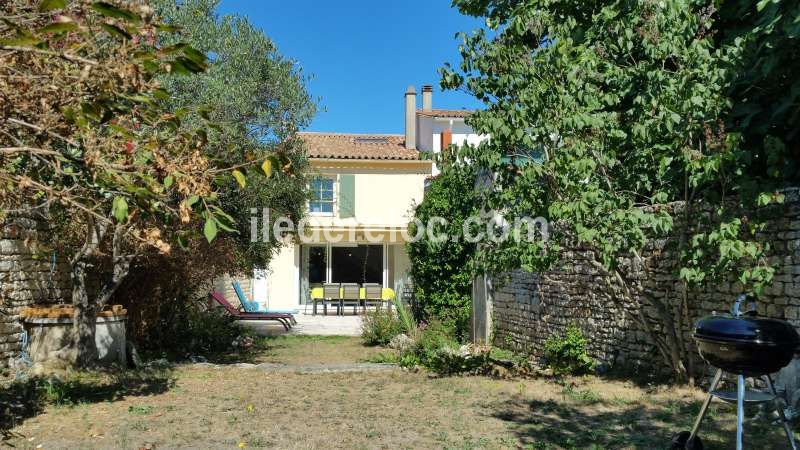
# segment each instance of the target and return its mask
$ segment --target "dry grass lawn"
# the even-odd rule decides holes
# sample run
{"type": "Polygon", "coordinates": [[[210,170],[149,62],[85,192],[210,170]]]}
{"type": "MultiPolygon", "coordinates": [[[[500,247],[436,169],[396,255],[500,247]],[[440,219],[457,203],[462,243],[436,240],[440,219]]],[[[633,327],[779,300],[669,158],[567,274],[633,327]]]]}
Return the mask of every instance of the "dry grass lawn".
{"type": "MultiPolygon", "coordinates": [[[[702,392],[670,387],[642,388],[627,382],[602,380],[594,377],[564,380],[499,380],[482,377],[433,378],[423,373],[410,373],[400,370],[379,372],[298,374],[290,372],[271,373],[255,369],[186,365],[170,370],[114,377],[93,375],[77,379],[61,399],[63,405],[50,405],[25,415],[25,419],[11,428],[7,443],[22,448],[138,448],[151,443],[157,448],[409,448],[496,449],[507,448],[558,449],[562,448],[653,449],[668,448],[669,437],[674,431],[687,428],[699,408],[702,392]]],[[[259,357],[269,362],[290,362],[294,364],[355,362],[372,349],[363,349],[354,338],[289,339],[259,357]],[[309,348],[307,355],[295,354],[309,348]]],[[[733,411],[728,405],[716,405],[705,427],[706,449],[732,448],[733,411]]],[[[749,424],[750,448],[785,448],[779,429],[761,420],[749,424]]],[[[9,401],[11,392],[0,393],[0,400],[9,401]]]]}

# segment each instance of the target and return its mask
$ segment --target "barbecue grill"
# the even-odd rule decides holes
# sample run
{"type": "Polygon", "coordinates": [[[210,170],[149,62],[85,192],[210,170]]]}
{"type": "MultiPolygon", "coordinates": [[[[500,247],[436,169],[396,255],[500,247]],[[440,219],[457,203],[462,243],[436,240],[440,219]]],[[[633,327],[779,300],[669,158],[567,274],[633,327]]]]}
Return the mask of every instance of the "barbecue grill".
{"type": "Polygon", "coordinates": [[[793,435],[785,416],[784,411],[770,375],[789,364],[800,342],[800,338],[793,326],[784,321],[758,317],[755,311],[755,301],[750,295],[741,294],[735,301],[731,314],[707,316],[696,322],[694,336],[701,357],[711,365],[717,368],[705,401],[691,431],[683,431],[673,436],[672,450],[703,450],[702,442],[697,433],[713,397],[737,405],[737,450],[743,450],[743,432],[744,404],[775,402],[780,419],[792,450],[797,450],[793,435]],[[716,390],[725,371],[737,376],[737,391],[716,390]],[[768,387],[768,392],[745,389],[745,377],[763,377],[768,387]],[[743,302],[751,307],[747,312],[740,311],[743,302]]]}

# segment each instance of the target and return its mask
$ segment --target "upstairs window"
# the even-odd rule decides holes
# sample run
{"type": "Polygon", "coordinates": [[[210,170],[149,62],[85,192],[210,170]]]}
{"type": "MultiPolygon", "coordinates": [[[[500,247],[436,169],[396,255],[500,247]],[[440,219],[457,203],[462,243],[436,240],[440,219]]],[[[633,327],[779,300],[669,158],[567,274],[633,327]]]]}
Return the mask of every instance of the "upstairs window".
{"type": "Polygon", "coordinates": [[[310,184],[310,188],[312,197],[309,203],[309,212],[312,214],[327,215],[333,215],[335,208],[335,178],[331,176],[319,176],[312,178],[310,184]]]}

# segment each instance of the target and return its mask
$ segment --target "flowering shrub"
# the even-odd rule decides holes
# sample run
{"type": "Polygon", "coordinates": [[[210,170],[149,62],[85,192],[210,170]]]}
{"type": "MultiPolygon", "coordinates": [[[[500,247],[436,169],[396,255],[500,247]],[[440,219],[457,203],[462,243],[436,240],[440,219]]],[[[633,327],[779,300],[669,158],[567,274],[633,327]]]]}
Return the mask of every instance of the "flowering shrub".
{"type": "Polygon", "coordinates": [[[389,344],[391,340],[403,332],[403,325],[398,316],[384,307],[368,313],[363,317],[362,326],[362,340],[367,345],[385,345],[389,344]]]}

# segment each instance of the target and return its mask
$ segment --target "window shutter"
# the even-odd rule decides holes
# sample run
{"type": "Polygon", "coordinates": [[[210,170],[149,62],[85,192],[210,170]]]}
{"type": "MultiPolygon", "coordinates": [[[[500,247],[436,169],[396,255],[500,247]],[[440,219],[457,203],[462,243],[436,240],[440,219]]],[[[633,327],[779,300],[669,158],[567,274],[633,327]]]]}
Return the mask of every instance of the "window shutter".
{"type": "Polygon", "coordinates": [[[355,177],[351,174],[343,174],[339,176],[339,216],[343,218],[355,217],[355,177]]]}

